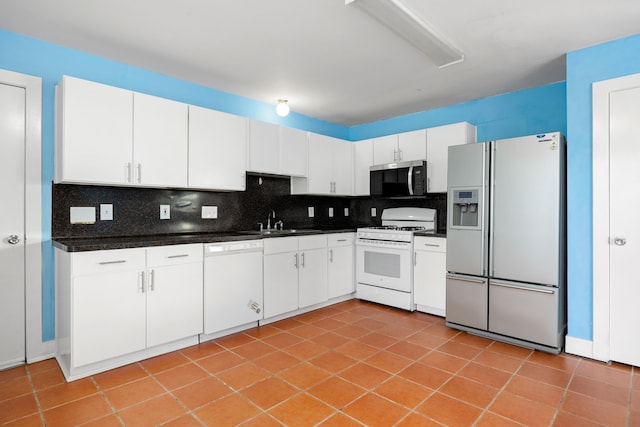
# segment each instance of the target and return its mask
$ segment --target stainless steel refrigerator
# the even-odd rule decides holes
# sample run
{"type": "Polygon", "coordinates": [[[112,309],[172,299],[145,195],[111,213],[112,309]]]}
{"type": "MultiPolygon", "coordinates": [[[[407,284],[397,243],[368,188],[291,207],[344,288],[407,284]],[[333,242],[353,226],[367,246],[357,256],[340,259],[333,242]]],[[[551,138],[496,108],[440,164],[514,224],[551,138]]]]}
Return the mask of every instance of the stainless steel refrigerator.
{"type": "Polygon", "coordinates": [[[563,346],[566,324],[566,144],[560,132],[449,147],[448,172],[446,322],[448,326],[491,338],[554,353],[560,352],[563,346]]]}

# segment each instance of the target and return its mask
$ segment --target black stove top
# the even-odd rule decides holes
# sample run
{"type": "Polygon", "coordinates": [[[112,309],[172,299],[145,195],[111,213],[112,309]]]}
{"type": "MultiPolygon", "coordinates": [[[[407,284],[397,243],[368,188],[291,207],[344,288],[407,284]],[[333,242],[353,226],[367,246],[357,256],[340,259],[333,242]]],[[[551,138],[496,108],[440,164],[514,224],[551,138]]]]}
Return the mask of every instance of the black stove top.
{"type": "Polygon", "coordinates": [[[404,231],[423,231],[427,230],[427,228],[423,226],[405,226],[389,225],[385,225],[383,226],[379,226],[365,227],[365,229],[374,230],[383,230],[404,231]]]}

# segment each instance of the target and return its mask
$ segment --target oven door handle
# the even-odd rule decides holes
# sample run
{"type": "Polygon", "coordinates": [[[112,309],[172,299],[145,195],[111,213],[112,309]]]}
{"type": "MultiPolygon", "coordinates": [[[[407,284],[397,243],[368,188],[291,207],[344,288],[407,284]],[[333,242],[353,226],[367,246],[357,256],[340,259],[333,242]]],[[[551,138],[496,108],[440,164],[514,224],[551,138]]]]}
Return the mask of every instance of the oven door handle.
{"type": "Polygon", "coordinates": [[[413,166],[410,166],[408,169],[408,189],[409,195],[414,195],[413,190],[413,166]]]}

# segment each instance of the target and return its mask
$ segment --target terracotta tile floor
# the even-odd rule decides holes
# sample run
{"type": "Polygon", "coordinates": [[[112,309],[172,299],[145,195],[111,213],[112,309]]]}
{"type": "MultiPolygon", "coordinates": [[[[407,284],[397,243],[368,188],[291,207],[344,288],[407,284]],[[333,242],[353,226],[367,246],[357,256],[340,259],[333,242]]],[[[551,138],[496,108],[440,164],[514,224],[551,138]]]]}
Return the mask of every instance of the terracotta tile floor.
{"type": "Polygon", "coordinates": [[[569,355],[554,356],[480,338],[447,328],[442,318],[419,313],[410,313],[365,302],[353,300],[127,366],[66,384],[54,359],[0,372],[0,426],[143,426],[152,425],[175,426],[552,426],[640,426],[640,376],[638,369],[618,364],[609,365],[569,355]]]}

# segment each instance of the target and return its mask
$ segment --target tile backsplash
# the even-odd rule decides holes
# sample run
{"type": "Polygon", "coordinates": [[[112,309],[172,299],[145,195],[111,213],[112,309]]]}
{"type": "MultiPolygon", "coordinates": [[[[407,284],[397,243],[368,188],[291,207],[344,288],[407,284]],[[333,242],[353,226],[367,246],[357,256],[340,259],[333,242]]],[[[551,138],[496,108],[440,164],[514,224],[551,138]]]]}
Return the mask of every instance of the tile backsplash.
{"type": "Polygon", "coordinates": [[[228,232],[241,230],[258,229],[258,221],[266,225],[268,215],[271,210],[275,211],[275,221],[282,220],[285,228],[353,228],[366,225],[380,225],[380,213],[384,208],[402,206],[430,207],[438,210],[438,230],[443,232],[446,227],[446,194],[434,194],[423,198],[401,199],[390,199],[366,197],[343,197],[290,195],[290,178],[280,177],[248,175],[246,192],[224,192],[78,185],[64,184],[54,184],[52,192],[52,238],[125,236],[157,234],[228,232]],[[92,207],[96,208],[96,222],[92,224],[70,223],[70,207],[92,207]],[[201,219],[201,206],[216,206],[218,219],[201,219]],[[113,220],[107,221],[100,219],[100,204],[112,204],[113,220]],[[160,205],[170,205],[170,219],[160,219],[160,205]],[[308,207],[314,207],[314,218],[308,216],[308,207]],[[371,207],[376,207],[377,217],[371,217],[371,207]],[[344,216],[347,207],[349,216],[344,216]],[[332,207],[333,216],[328,215],[332,207]]]}

